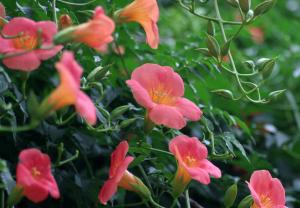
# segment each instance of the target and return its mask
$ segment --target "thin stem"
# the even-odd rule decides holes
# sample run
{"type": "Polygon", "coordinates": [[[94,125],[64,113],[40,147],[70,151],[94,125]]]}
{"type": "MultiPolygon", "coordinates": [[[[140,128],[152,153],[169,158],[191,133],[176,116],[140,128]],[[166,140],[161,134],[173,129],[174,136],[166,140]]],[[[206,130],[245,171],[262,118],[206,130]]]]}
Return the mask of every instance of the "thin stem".
{"type": "Polygon", "coordinates": [[[126,74],[127,79],[128,78],[130,77],[130,73],[127,67],[124,59],[122,55],[121,56],[121,52],[118,44],[116,40],[116,36],[114,39],[114,44],[119,56],[124,69],[126,74]]]}
{"type": "Polygon", "coordinates": [[[80,3],[74,3],[62,0],[56,0],[59,2],[70,5],[77,6],[84,6],[92,3],[96,1],[97,0],[88,1],[90,2],[80,3]]]}
{"type": "Polygon", "coordinates": [[[172,203],[170,208],[174,208],[176,205],[178,200],[176,199],[178,198],[175,198],[172,203]]]}
{"type": "Polygon", "coordinates": [[[74,155],[67,159],[59,162],[56,167],[58,167],[68,163],[78,158],[79,156],[79,152],[77,149],[75,154],[76,155],[74,155]]]}
{"type": "Polygon", "coordinates": [[[186,206],[187,208],[191,208],[190,201],[189,193],[188,188],[185,192],[186,206]]]}
{"type": "Polygon", "coordinates": [[[300,112],[294,96],[291,92],[292,91],[287,91],[286,94],[287,99],[290,104],[291,107],[294,113],[295,120],[297,125],[298,130],[300,130],[300,112]]]}
{"type": "Polygon", "coordinates": [[[31,130],[39,125],[40,122],[38,121],[32,121],[30,124],[18,127],[6,126],[0,126],[0,132],[18,132],[27,131],[31,130]]]}
{"type": "Polygon", "coordinates": [[[58,24],[58,21],[56,9],[56,0],[54,0],[52,1],[52,5],[53,9],[52,7],[53,11],[53,18],[55,23],[58,24]]]}
{"type": "Polygon", "coordinates": [[[66,119],[59,122],[58,125],[65,125],[66,124],[74,118],[77,114],[75,111],[74,113],[73,113],[67,118],[66,119]]]}
{"type": "MultiPolygon", "coordinates": [[[[261,103],[264,101],[260,100],[255,100],[250,97],[247,92],[244,88],[239,77],[237,69],[232,55],[230,49],[228,51],[228,56],[233,69],[233,71],[235,74],[236,79],[240,88],[244,94],[247,98],[249,100],[254,103],[261,103]]],[[[220,12],[218,4],[218,0],[214,0],[214,5],[216,13],[219,26],[221,30],[221,32],[224,42],[227,42],[227,39],[224,27],[222,18],[220,12]]]]}
{"type": "Polygon", "coordinates": [[[115,205],[111,207],[113,208],[119,208],[130,207],[134,207],[139,206],[145,204],[145,201],[143,200],[144,201],[133,203],[124,204],[120,205],[115,205]]]}
{"type": "Polygon", "coordinates": [[[164,207],[155,202],[152,198],[150,198],[150,202],[153,206],[154,204],[154,207],[160,208],[164,208],[164,207]]]}
{"type": "Polygon", "coordinates": [[[24,78],[22,84],[22,89],[23,97],[24,99],[22,100],[27,100],[26,90],[27,86],[27,82],[30,76],[30,72],[25,72],[24,78]]]}
{"type": "Polygon", "coordinates": [[[171,156],[174,157],[172,156],[174,155],[169,152],[162,150],[154,148],[144,148],[146,149],[160,153],[170,156],[171,156]]]}
{"type": "MultiPolygon", "coordinates": [[[[181,7],[190,12],[190,13],[203,19],[212,21],[218,23],[219,20],[216,18],[211,17],[203,15],[196,13],[194,8],[192,6],[191,8],[185,5],[182,1],[183,0],[178,0],[178,2],[181,6],[181,7]]],[[[223,25],[224,24],[233,25],[240,25],[243,23],[239,22],[229,21],[222,20],[223,25]]]]}
{"type": "Polygon", "coordinates": [[[146,182],[146,183],[150,190],[152,195],[153,195],[153,190],[149,179],[141,164],[139,164],[138,167],[143,176],[143,177],[146,182]]]}

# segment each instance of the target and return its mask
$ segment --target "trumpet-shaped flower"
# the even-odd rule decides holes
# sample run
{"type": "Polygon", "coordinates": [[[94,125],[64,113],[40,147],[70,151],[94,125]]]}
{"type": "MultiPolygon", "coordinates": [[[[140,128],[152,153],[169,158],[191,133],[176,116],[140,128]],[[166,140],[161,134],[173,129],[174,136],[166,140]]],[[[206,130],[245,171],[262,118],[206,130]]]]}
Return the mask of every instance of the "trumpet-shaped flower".
{"type": "Polygon", "coordinates": [[[117,12],[116,16],[117,16],[119,22],[136,22],[142,25],[146,33],[146,37],[147,41],[151,48],[155,49],[158,47],[159,41],[159,33],[157,24],[159,17],[159,8],[156,0],[134,0],[133,2],[117,12]]]}
{"type": "Polygon", "coordinates": [[[13,19],[3,26],[2,34],[6,36],[10,36],[10,38],[6,38],[0,37],[0,54],[7,56],[8,57],[3,59],[3,64],[12,69],[26,71],[31,71],[37,69],[40,65],[42,60],[46,60],[56,55],[62,48],[62,46],[58,46],[52,47],[52,41],[53,37],[57,32],[57,27],[54,22],[48,21],[35,22],[29,19],[21,17],[18,17],[13,19]]]}
{"type": "Polygon", "coordinates": [[[88,46],[97,50],[97,51],[106,52],[108,43],[113,41],[112,33],[114,33],[115,25],[112,19],[105,15],[104,9],[101,7],[96,7],[94,14],[93,19],[85,23],[73,27],[69,27],[66,29],[59,32],[55,38],[55,43],[63,43],[69,41],[74,41],[78,42],[83,43],[88,46]]]}
{"type": "Polygon", "coordinates": [[[51,172],[51,162],[49,157],[47,154],[43,154],[40,150],[32,148],[33,149],[26,149],[21,152],[19,156],[19,162],[17,166],[17,172],[16,177],[18,186],[23,189],[22,194],[32,201],[36,203],[40,202],[46,199],[49,194],[54,198],[60,198],[60,193],[56,182],[51,172]]]}
{"type": "Polygon", "coordinates": [[[142,197],[146,199],[152,198],[150,192],[140,179],[130,173],[127,169],[129,165],[133,160],[134,158],[130,156],[126,156],[129,147],[127,142],[123,140],[118,146],[111,156],[111,164],[109,174],[109,178],[104,184],[100,191],[98,198],[102,204],[107,204],[107,202],[117,191],[118,187],[131,191],[138,193],[142,197]]]}
{"type": "Polygon", "coordinates": [[[285,192],[284,188],[281,183],[277,178],[272,178],[271,174],[266,170],[258,170],[260,171],[255,171],[252,175],[250,179],[250,183],[248,183],[248,186],[251,192],[254,202],[251,208],[285,208],[286,199],[285,198],[285,192]]]}
{"type": "Polygon", "coordinates": [[[186,118],[195,121],[199,120],[202,114],[201,110],[191,101],[182,97],[184,94],[184,83],[181,77],[170,67],[153,64],[144,64],[136,69],[132,74],[131,79],[126,82],[130,88],[136,101],[142,106],[146,108],[149,119],[156,124],[162,124],[170,128],[181,129],[186,125],[186,118]]]}
{"type": "Polygon", "coordinates": [[[172,139],[169,144],[169,148],[170,152],[174,155],[178,163],[178,169],[173,181],[173,186],[174,188],[173,193],[176,197],[181,194],[192,179],[196,180],[201,183],[206,185],[210,183],[210,176],[217,178],[221,178],[221,173],[220,169],[215,166],[207,159],[208,153],[206,146],[199,141],[196,137],[188,137],[184,135],[180,135],[172,139]]]}
{"type": "Polygon", "coordinates": [[[96,124],[96,109],[92,101],[85,93],[80,90],[80,81],[83,71],[80,65],[75,61],[73,53],[69,52],[64,52],[60,61],[55,65],[60,75],[60,84],[54,92],[50,95],[48,99],[46,99],[42,105],[46,109],[50,109],[50,111],[57,110],[70,105],[75,105],[76,110],[88,123],[92,124],[96,124]]]}

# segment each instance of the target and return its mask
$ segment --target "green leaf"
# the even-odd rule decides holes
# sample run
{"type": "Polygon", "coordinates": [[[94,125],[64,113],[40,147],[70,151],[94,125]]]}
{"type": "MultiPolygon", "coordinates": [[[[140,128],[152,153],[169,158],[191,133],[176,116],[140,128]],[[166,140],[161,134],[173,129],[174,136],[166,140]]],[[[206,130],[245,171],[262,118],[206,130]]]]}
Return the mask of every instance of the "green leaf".
{"type": "Polygon", "coordinates": [[[237,189],[237,184],[233,184],[233,185],[229,187],[225,193],[224,200],[224,204],[226,208],[228,208],[232,207],[235,201],[237,196],[237,192],[238,188],[237,189]]]}
{"type": "Polygon", "coordinates": [[[253,203],[253,199],[251,195],[250,195],[246,197],[239,203],[238,208],[247,208],[251,207],[251,206],[253,203]]]}
{"type": "Polygon", "coordinates": [[[223,139],[224,139],[226,143],[229,147],[233,145],[234,146],[238,149],[241,153],[248,161],[249,163],[250,161],[243,146],[241,144],[235,137],[231,132],[224,132],[223,135],[223,139]],[[229,143],[231,144],[228,144],[229,143]]]}

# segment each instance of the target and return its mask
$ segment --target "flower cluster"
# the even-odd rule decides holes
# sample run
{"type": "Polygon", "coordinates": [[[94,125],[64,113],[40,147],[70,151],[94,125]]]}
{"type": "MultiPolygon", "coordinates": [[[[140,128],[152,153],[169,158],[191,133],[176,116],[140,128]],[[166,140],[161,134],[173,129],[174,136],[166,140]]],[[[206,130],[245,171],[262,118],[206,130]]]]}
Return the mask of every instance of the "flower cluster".
{"type": "MultiPolygon", "coordinates": [[[[0,53],[3,64],[10,69],[29,72],[38,69],[43,61],[52,58],[60,52],[60,59],[55,65],[60,78],[60,83],[57,87],[41,104],[38,109],[41,119],[62,108],[73,105],[80,116],[85,119],[88,124],[93,125],[97,124],[97,110],[93,101],[86,93],[81,90],[81,78],[84,70],[75,59],[73,52],[67,51],[61,51],[66,43],[75,42],[84,44],[100,52],[108,51],[108,46],[113,40],[113,33],[115,29],[115,22],[107,15],[102,7],[96,7],[92,19],[85,23],[75,26],[67,15],[60,17],[59,26],[50,21],[36,22],[24,17],[16,17],[5,23],[5,7],[0,3],[0,25],[1,29],[0,46],[0,53]]],[[[156,125],[162,125],[168,128],[181,129],[187,125],[187,121],[200,121],[203,112],[195,103],[184,97],[184,82],[180,75],[168,66],[161,66],[157,64],[146,63],[134,70],[130,80],[125,81],[137,103],[146,109],[145,118],[145,125],[150,132],[156,125]]],[[[169,141],[169,150],[177,162],[177,170],[171,182],[173,198],[178,198],[187,188],[190,182],[194,180],[202,184],[207,185],[211,182],[211,178],[221,178],[221,170],[208,160],[208,149],[198,138],[179,135],[169,141]]],[[[16,174],[17,186],[21,191],[21,195],[36,203],[43,201],[50,195],[54,198],[60,198],[59,188],[51,172],[51,162],[49,156],[36,149],[24,149],[20,154],[16,174]]],[[[148,187],[136,176],[128,170],[129,166],[133,161],[135,157],[127,156],[129,145],[126,141],[122,141],[111,155],[111,164],[108,178],[102,187],[98,197],[100,202],[105,205],[120,188],[134,192],[146,201],[155,204],[148,187]]],[[[159,18],[159,10],[156,0],[134,0],[132,3],[115,13],[116,23],[139,22],[146,32],[146,41],[152,49],[156,49],[159,44],[159,35],[157,23],[159,18]]],[[[252,208],[285,208],[285,191],[280,181],[273,178],[267,170],[255,171],[248,184],[253,200],[252,208]]]]}

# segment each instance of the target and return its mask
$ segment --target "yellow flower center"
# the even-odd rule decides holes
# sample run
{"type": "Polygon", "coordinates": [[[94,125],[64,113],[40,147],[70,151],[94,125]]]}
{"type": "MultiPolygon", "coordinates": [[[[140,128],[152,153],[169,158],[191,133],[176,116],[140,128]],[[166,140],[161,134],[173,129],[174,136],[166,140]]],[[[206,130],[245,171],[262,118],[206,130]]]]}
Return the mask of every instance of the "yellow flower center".
{"type": "Polygon", "coordinates": [[[34,178],[36,178],[40,176],[41,174],[41,172],[35,167],[34,167],[31,169],[31,173],[34,178]]]}
{"type": "Polygon", "coordinates": [[[190,156],[185,157],[184,161],[187,166],[192,167],[196,165],[197,160],[193,157],[189,155],[190,156]]]}
{"type": "Polygon", "coordinates": [[[13,44],[16,49],[21,49],[28,50],[35,49],[37,47],[38,43],[37,37],[33,35],[24,34],[14,39],[13,40],[13,44]]]}
{"type": "MultiPolygon", "coordinates": [[[[273,206],[273,204],[270,198],[264,195],[262,195],[261,197],[260,195],[260,199],[262,206],[263,204],[263,208],[272,208],[273,206]]],[[[255,203],[250,207],[253,208],[259,208],[259,206],[255,203]]]]}
{"type": "Polygon", "coordinates": [[[172,96],[170,90],[165,89],[165,86],[164,86],[160,84],[154,88],[152,88],[149,92],[151,98],[153,102],[157,103],[157,104],[174,105],[175,105],[176,99],[176,97],[172,96]]]}

